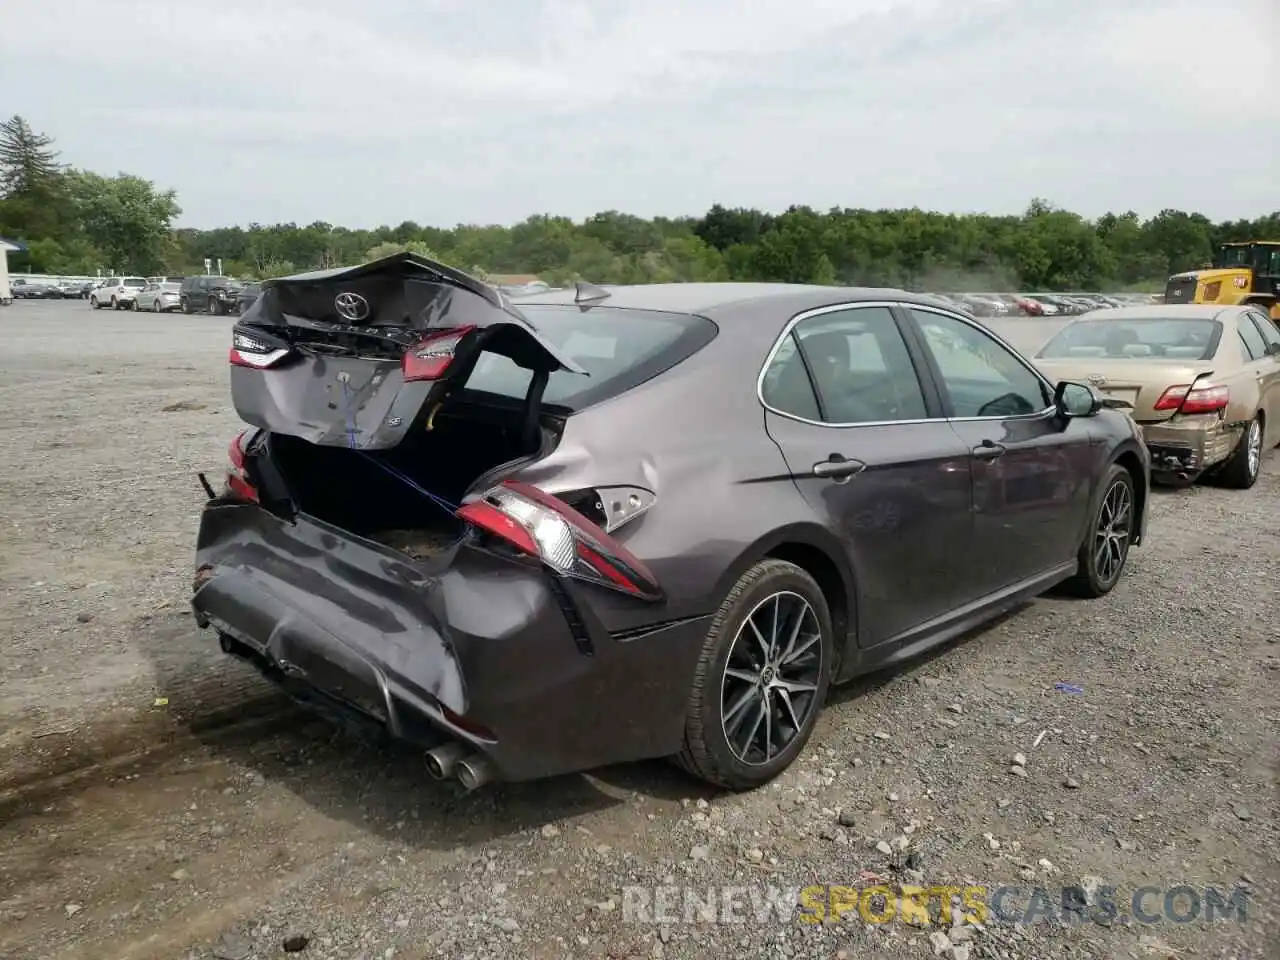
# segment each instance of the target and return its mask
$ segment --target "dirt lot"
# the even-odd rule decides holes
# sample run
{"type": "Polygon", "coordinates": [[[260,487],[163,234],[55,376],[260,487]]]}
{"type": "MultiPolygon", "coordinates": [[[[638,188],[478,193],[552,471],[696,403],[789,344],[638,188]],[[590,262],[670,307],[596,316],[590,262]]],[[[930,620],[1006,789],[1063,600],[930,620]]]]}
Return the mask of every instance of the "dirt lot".
{"type": "MultiPolygon", "coordinates": [[[[1006,914],[936,941],[947,958],[1277,957],[1280,832],[1276,787],[1280,590],[1280,458],[1272,454],[1256,489],[1243,494],[1206,486],[1155,497],[1150,538],[1114,595],[1093,604],[1048,598],[907,670],[838,692],[803,760],[776,784],[750,795],[713,795],[660,762],[465,795],[431,780],[415,755],[363,748],[298,712],[196,630],[185,610],[195,520],[202,497],[194,471],[220,468],[237,423],[226,394],[227,319],[98,313],[79,303],[22,303],[0,310],[0,584],[0,634],[7,640],[0,685],[0,957],[272,958],[295,946],[308,958],[529,957],[932,957],[939,928],[868,922],[854,909],[840,924],[754,918],[753,899],[808,884],[889,884],[1017,886],[1005,910],[1021,913],[1038,886],[1053,900],[1088,876],[1118,888],[1116,918],[1049,908],[1059,919],[1019,924],[1006,914]],[[664,916],[636,915],[633,887],[684,886],[705,897],[736,885],[746,909],[710,924],[676,902],[664,916]],[[1163,891],[1181,884],[1200,892],[1201,914],[1182,924],[1162,915],[1163,891]],[[1247,903],[1244,919],[1205,918],[1209,887],[1247,903]],[[1143,901],[1146,923],[1129,916],[1133,889],[1160,888],[1143,901]]],[[[1169,900],[1174,914],[1192,915],[1187,891],[1169,900]]]]}

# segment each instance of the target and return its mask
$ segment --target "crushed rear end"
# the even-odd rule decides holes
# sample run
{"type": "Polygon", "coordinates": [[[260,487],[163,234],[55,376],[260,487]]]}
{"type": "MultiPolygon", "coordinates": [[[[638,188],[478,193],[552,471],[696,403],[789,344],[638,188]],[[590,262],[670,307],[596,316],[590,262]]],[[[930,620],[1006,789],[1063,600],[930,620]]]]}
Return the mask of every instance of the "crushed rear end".
{"type": "Polygon", "coordinates": [[[651,506],[651,491],[627,487],[617,515],[606,519],[595,487],[551,493],[522,481],[521,473],[556,450],[571,418],[541,402],[550,374],[583,375],[499,293],[430,261],[405,255],[358,268],[269,282],[236,327],[230,358],[234,406],[250,427],[233,441],[223,489],[210,486],[200,525],[192,606],[198,624],[216,631],[224,650],[248,660],[297,699],[342,722],[428,749],[428,767],[438,776],[456,775],[469,788],[493,779],[529,779],[672,752],[678,729],[665,719],[670,665],[684,656],[686,634],[670,629],[644,645],[621,643],[606,625],[617,613],[660,608],[664,594],[651,572],[612,535],[620,524],[651,506]],[[528,375],[527,394],[504,402],[472,403],[461,389],[482,354],[495,355],[528,375]]]}

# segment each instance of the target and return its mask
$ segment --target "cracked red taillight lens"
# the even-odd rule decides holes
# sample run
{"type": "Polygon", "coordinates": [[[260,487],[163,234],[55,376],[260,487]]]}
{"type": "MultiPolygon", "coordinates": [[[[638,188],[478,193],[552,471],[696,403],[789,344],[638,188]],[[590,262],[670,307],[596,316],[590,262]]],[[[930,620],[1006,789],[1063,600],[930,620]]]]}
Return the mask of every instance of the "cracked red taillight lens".
{"type": "Polygon", "coordinates": [[[402,364],[403,379],[407,382],[437,380],[442,378],[454,360],[458,345],[476,327],[467,326],[432,333],[424,337],[403,355],[402,364]]]}
{"type": "Polygon", "coordinates": [[[462,506],[456,515],[472,526],[502,540],[517,551],[538,559],[558,575],[575,578],[646,600],[660,600],[664,595],[655,577],[639,559],[597,525],[564,502],[530,484],[509,480],[492,488],[481,497],[462,506]]]}
{"type": "Polygon", "coordinates": [[[226,480],[227,491],[232,497],[252,502],[259,502],[258,491],[248,476],[245,463],[245,442],[251,430],[244,430],[231,441],[228,453],[231,466],[227,473],[226,480]]]}

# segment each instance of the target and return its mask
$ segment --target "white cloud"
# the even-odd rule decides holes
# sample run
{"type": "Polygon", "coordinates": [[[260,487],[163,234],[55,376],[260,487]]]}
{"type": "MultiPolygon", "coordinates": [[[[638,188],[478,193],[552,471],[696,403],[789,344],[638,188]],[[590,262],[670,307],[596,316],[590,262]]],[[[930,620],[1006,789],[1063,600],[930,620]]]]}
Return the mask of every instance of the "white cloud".
{"type": "Polygon", "coordinates": [[[67,161],[101,170],[129,169],[176,189],[191,224],[322,219],[341,223],[506,221],[542,211],[580,216],[608,207],[649,214],[697,214],[716,201],[765,207],[917,205],[944,209],[1016,212],[1035,194],[1092,215],[1108,208],[1197,208],[1214,217],[1250,216],[1280,207],[1275,13],[1268,0],[1220,0],[1211,22],[1231,25],[1232,47],[1209,42],[1206,8],[1189,0],[982,0],[962,5],[935,0],[699,0],[521,0],[312,0],[227,0],[212,9],[160,0],[46,0],[7,11],[0,33],[0,78],[7,104],[56,137],[67,161]]]}

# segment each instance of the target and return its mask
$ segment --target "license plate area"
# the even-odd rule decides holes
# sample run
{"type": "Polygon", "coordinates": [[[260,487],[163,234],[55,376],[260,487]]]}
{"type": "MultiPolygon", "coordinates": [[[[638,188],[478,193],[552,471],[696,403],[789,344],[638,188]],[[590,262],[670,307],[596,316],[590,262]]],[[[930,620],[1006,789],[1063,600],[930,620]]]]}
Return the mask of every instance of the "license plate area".
{"type": "Polygon", "coordinates": [[[1139,391],[1136,389],[1105,389],[1101,391],[1107,396],[1136,406],[1139,391]]]}

